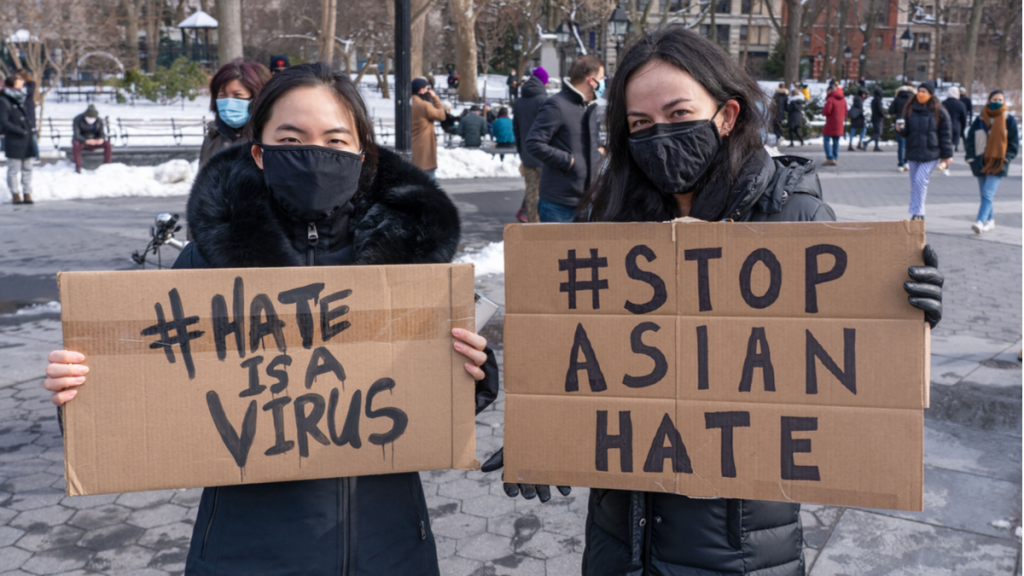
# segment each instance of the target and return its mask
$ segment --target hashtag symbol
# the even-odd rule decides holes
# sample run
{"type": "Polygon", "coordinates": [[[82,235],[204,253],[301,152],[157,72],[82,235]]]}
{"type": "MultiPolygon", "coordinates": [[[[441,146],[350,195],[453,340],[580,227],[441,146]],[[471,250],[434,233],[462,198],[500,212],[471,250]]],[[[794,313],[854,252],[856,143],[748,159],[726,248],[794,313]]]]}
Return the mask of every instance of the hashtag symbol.
{"type": "Polygon", "coordinates": [[[176,363],[173,346],[179,346],[190,379],[194,379],[195,371],[190,348],[190,341],[200,337],[206,332],[198,330],[189,331],[188,327],[199,322],[199,316],[185,317],[181,300],[177,290],[173,288],[169,293],[173,319],[170,323],[166,321],[163,308],[159,302],[154,305],[157,318],[157,324],[143,329],[141,335],[146,336],[159,335],[159,339],[149,345],[151,349],[163,349],[169,363],[176,363]],[[174,332],[173,337],[170,332],[174,332]]]}
{"type": "Polygon", "coordinates": [[[559,260],[559,271],[568,271],[568,281],[560,284],[560,292],[568,292],[569,309],[576,309],[576,291],[592,290],[593,310],[599,309],[599,290],[608,289],[608,280],[599,279],[599,268],[608,268],[607,258],[598,258],[598,249],[590,249],[591,258],[577,259],[575,250],[569,250],[567,259],[559,260]],[[576,271],[581,268],[588,268],[592,270],[591,280],[579,282],[576,277],[576,271]]]}

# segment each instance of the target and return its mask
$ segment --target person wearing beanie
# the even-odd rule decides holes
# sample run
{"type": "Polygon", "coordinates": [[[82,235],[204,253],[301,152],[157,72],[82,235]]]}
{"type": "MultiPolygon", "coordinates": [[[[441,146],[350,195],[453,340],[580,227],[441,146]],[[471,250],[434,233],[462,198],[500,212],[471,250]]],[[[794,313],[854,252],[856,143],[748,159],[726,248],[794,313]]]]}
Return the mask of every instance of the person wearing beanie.
{"type": "Polygon", "coordinates": [[[964,106],[960,99],[960,93],[958,87],[951,87],[948,91],[948,97],[941,103],[951,118],[952,138],[954,152],[958,151],[958,147],[964,131],[968,126],[968,120],[966,111],[964,106]]]}
{"type": "Polygon", "coordinates": [[[872,137],[864,147],[866,151],[868,143],[874,142],[873,152],[881,152],[880,144],[883,128],[885,113],[883,99],[884,94],[881,87],[875,86],[873,97],[870,104],[871,108],[872,137]]]}
{"type": "Polygon", "coordinates": [[[521,93],[513,107],[513,129],[515,145],[520,159],[520,172],[525,181],[525,190],[523,203],[516,216],[518,221],[536,223],[540,221],[537,210],[542,163],[527,150],[523,143],[533,124],[542,105],[547,99],[546,87],[548,76],[545,68],[537,67],[521,88],[521,93]]]}
{"type": "Polygon", "coordinates": [[[73,129],[72,152],[75,165],[76,173],[81,173],[82,165],[82,150],[103,150],[103,164],[110,163],[112,159],[112,146],[107,135],[103,119],[99,118],[98,111],[94,105],[90,104],[85,112],[75,117],[72,124],[73,129]]]}
{"type": "MultiPolygon", "coordinates": [[[[894,99],[890,102],[889,112],[894,118],[894,120],[898,120],[912,97],[914,92],[914,87],[907,85],[897,88],[894,99]]],[[[898,158],[898,172],[903,172],[907,170],[905,140],[900,134],[899,130],[897,130],[898,158]]]]}
{"type": "Polygon", "coordinates": [[[35,154],[31,127],[24,106],[27,96],[22,78],[17,75],[6,77],[0,97],[0,133],[4,138],[4,149],[7,161],[7,184],[12,196],[12,204],[32,204],[31,191],[33,162],[35,154]]]}
{"type": "Polygon", "coordinates": [[[773,132],[776,137],[776,145],[780,145],[783,135],[783,129],[787,107],[788,107],[789,93],[784,83],[780,83],[773,96],[773,100],[775,105],[775,112],[774,121],[772,125],[773,132]]]}
{"type": "Polygon", "coordinates": [[[841,87],[835,85],[828,93],[825,99],[825,103],[822,109],[822,113],[826,120],[825,125],[822,130],[826,159],[821,165],[825,166],[834,166],[838,164],[839,141],[844,132],[844,125],[847,114],[847,104],[841,87]]]}
{"type": "Polygon", "coordinates": [[[804,143],[802,134],[803,112],[803,107],[805,103],[805,99],[801,90],[795,87],[792,91],[787,107],[787,126],[790,142],[789,147],[793,147],[796,139],[799,139],[802,147],[804,143]]]}
{"type": "Polygon", "coordinates": [[[866,134],[866,119],[863,106],[866,95],[866,91],[862,88],[857,88],[854,98],[852,106],[849,111],[850,127],[848,143],[848,151],[853,151],[854,147],[852,143],[855,137],[859,134],[859,141],[856,149],[860,150],[864,150],[864,141],[866,134]]]}
{"type": "Polygon", "coordinates": [[[978,180],[981,202],[976,222],[971,226],[976,235],[994,229],[993,199],[1001,179],[1008,175],[1010,163],[1018,155],[1020,142],[1020,130],[1014,115],[1007,110],[1004,93],[1000,90],[995,90],[989,96],[987,104],[973,122],[965,140],[966,160],[970,166],[973,174],[978,180]]]}
{"type": "Polygon", "coordinates": [[[945,170],[952,161],[953,152],[951,136],[951,122],[948,114],[934,95],[935,88],[933,83],[925,82],[920,85],[914,98],[907,103],[897,122],[897,130],[906,141],[906,157],[910,171],[911,185],[909,212],[914,220],[924,220],[927,191],[931,172],[936,169],[945,170]]]}
{"type": "Polygon", "coordinates": [[[425,78],[417,78],[412,81],[411,120],[413,163],[434,179],[437,166],[437,143],[434,122],[445,121],[446,113],[440,99],[433,90],[425,78]]]}
{"type": "Polygon", "coordinates": [[[290,62],[287,55],[272,55],[270,59],[270,64],[269,68],[272,75],[282,71],[290,67],[290,62]]]}

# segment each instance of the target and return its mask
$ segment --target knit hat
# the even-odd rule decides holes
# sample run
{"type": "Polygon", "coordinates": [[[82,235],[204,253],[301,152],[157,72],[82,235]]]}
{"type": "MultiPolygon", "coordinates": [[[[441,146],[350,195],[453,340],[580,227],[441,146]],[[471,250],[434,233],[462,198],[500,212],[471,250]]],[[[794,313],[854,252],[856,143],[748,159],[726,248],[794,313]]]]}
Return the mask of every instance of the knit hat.
{"type": "Polygon", "coordinates": [[[542,67],[539,66],[533,70],[533,76],[539,79],[545,86],[548,82],[549,78],[548,72],[542,67]]]}
{"type": "Polygon", "coordinates": [[[412,93],[417,94],[421,90],[429,86],[428,81],[424,78],[415,78],[412,82],[411,87],[412,93]]]}
{"type": "Polygon", "coordinates": [[[956,99],[959,99],[960,95],[960,90],[956,87],[952,87],[948,89],[948,96],[956,99]]]}
{"type": "Polygon", "coordinates": [[[923,88],[929,92],[929,94],[934,95],[935,91],[935,86],[933,82],[929,81],[925,81],[920,84],[917,88],[923,88]]]}
{"type": "Polygon", "coordinates": [[[87,117],[94,118],[98,118],[98,112],[95,106],[91,104],[87,107],[87,111],[83,114],[87,117]]]}
{"type": "Polygon", "coordinates": [[[283,70],[289,67],[290,63],[289,58],[285,55],[273,55],[270,59],[270,71],[278,71],[283,70]]]}

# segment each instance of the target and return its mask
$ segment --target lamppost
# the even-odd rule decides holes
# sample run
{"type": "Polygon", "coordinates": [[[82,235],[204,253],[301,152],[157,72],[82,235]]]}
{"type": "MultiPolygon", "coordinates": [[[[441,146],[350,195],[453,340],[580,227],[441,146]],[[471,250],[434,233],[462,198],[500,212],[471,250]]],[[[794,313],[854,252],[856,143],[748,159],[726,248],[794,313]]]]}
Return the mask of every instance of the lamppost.
{"type": "Polygon", "coordinates": [[[902,35],[901,34],[900,41],[901,47],[904,53],[903,72],[903,81],[905,85],[907,82],[907,61],[909,52],[913,49],[914,43],[914,39],[908,24],[908,27],[902,35]]]}
{"type": "Polygon", "coordinates": [[[848,44],[844,49],[843,55],[844,59],[843,64],[843,76],[844,84],[848,85],[849,67],[849,60],[853,57],[852,50],[848,44]]]}
{"type": "Polygon", "coordinates": [[[515,63],[517,70],[517,75],[524,72],[518,69],[520,61],[522,58],[522,53],[523,45],[520,37],[516,37],[513,43],[513,49],[515,53],[515,63]]]}
{"type": "Polygon", "coordinates": [[[555,29],[556,42],[559,47],[560,60],[559,63],[560,68],[559,73],[559,79],[563,78],[566,74],[565,68],[566,58],[566,51],[564,47],[569,41],[571,35],[564,29],[566,24],[562,23],[555,29]]]}
{"type": "Polygon", "coordinates": [[[615,37],[616,43],[615,48],[616,52],[615,67],[617,68],[621,47],[621,41],[628,32],[630,23],[628,15],[620,3],[615,9],[611,15],[609,22],[610,32],[615,37]]]}

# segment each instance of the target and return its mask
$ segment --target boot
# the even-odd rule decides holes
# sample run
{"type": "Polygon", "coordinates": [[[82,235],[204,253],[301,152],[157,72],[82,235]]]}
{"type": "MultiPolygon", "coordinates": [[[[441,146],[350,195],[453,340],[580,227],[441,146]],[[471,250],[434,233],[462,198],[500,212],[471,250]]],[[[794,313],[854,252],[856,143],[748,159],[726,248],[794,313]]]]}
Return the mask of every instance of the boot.
{"type": "Polygon", "coordinates": [[[24,204],[34,204],[34,202],[30,193],[25,193],[24,196],[24,204]]]}
{"type": "Polygon", "coordinates": [[[22,204],[23,202],[21,194],[16,193],[12,195],[12,204],[17,205],[22,204]]]}
{"type": "Polygon", "coordinates": [[[848,145],[848,149],[847,150],[851,152],[854,151],[854,148],[851,140],[848,145]]]}
{"type": "Polygon", "coordinates": [[[879,147],[877,140],[873,149],[874,152],[880,152],[884,151],[879,147]]]}

